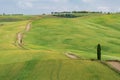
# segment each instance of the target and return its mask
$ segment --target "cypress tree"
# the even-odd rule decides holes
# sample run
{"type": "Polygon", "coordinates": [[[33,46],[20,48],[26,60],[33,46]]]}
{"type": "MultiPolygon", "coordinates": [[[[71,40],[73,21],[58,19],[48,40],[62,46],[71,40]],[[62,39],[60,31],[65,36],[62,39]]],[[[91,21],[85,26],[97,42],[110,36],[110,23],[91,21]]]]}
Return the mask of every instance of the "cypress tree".
{"type": "Polygon", "coordinates": [[[99,43],[97,46],[97,59],[100,60],[101,60],[101,45],[99,43]]]}

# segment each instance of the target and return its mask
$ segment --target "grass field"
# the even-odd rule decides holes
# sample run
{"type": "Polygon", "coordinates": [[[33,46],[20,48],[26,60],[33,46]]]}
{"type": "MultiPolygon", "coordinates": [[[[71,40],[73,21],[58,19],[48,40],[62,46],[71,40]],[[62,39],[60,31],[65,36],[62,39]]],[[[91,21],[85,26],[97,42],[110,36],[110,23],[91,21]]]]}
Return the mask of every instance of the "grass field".
{"type": "Polygon", "coordinates": [[[4,80],[82,80],[107,80],[105,79],[114,80],[119,80],[120,77],[114,72],[107,67],[104,66],[97,62],[85,61],[64,60],[39,60],[41,61],[35,60],[30,60],[30,61],[14,63],[10,64],[5,64],[0,65],[0,69],[1,75],[0,73],[0,78],[4,80]]]}
{"type": "Polygon", "coordinates": [[[11,16],[13,15],[9,16],[5,15],[7,16],[0,16],[0,22],[11,22],[22,21],[31,19],[35,16],[33,16],[26,15],[20,16],[15,15],[17,16],[11,16]]]}
{"type": "Polygon", "coordinates": [[[11,22],[0,22],[0,24],[3,24],[3,26],[0,26],[0,39],[1,37],[0,42],[0,50],[7,50],[18,49],[20,48],[18,48],[14,45],[15,43],[16,36],[18,32],[23,31],[25,28],[25,26],[28,21],[27,20],[25,21],[11,22]]]}
{"type": "Polygon", "coordinates": [[[120,21],[120,15],[114,14],[116,15],[100,15],[92,16],[94,15],[75,18],[64,18],[49,16],[43,17],[39,19],[32,22],[31,28],[29,32],[25,32],[25,27],[29,20],[25,20],[13,22],[8,22],[4,21],[0,22],[0,24],[4,24],[0,26],[0,76],[0,80],[118,80],[120,79],[120,75],[115,72],[106,66],[102,64],[98,61],[92,61],[88,59],[96,59],[96,46],[99,42],[102,46],[102,59],[105,60],[115,59],[120,60],[120,53],[119,49],[120,43],[119,39],[120,31],[119,25],[120,21]],[[14,44],[16,36],[16,33],[20,32],[24,32],[23,45],[24,49],[19,46],[14,44]],[[79,56],[81,60],[76,60],[68,58],[64,53],[71,52],[79,56]]]}
{"type": "Polygon", "coordinates": [[[98,16],[89,16],[77,18],[71,18],[73,19],[65,18],[61,18],[51,17],[47,18],[47,17],[33,22],[32,26],[33,26],[30,32],[26,33],[24,40],[26,44],[25,46],[28,48],[33,49],[38,49],[46,47],[44,48],[52,49],[64,52],[69,52],[78,53],[78,54],[82,52],[82,53],[86,54],[86,58],[87,56],[87,55],[95,58],[96,55],[94,56],[92,55],[96,54],[96,45],[99,43],[102,45],[102,49],[103,55],[106,55],[120,57],[119,53],[120,53],[119,49],[120,43],[119,39],[120,39],[119,34],[120,36],[120,31],[119,33],[120,28],[117,26],[120,26],[120,22],[119,20],[120,18],[115,16],[120,16],[120,15],[102,15],[98,16]],[[91,55],[88,55],[89,54],[91,55]]]}

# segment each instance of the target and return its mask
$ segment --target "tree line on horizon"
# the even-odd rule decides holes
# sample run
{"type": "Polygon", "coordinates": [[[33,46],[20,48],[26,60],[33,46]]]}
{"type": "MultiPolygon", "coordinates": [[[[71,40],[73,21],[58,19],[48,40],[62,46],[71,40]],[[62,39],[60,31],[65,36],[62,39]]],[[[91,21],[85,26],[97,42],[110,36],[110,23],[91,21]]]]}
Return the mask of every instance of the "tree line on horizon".
{"type": "Polygon", "coordinates": [[[2,13],[4,14],[0,14],[0,16],[23,16],[25,14],[10,14],[2,13]]]}
{"type": "Polygon", "coordinates": [[[61,12],[51,12],[51,15],[60,17],[73,18],[78,17],[85,16],[92,13],[92,14],[97,13],[98,14],[102,14],[102,12],[96,12],[84,11],[70,11],[72,12],[68,11],[65,11],[61,12]]]}
{"type": "Polygon", "coordinates": [[[65,11],[61,12],[51,12],[51,15],[61,17],[71,18],[78,17],[86,16],[90,14],[120,14],[120,12],[109,12],[95,11],[65,11]]]}
{"type": "Polygon", "coordinates": [[[64,11],[62,12],[51,12],[51,14],[55,14],[62,13],[101,13],[103,12],[98,12],[90,11],[92,12],[88,11],[64,11]]]}

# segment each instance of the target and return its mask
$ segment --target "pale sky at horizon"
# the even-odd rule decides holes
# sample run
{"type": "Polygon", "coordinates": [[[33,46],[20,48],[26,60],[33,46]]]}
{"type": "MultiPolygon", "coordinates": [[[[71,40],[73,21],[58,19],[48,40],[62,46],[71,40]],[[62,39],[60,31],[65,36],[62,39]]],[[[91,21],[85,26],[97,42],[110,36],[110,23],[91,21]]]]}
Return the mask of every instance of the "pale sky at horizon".
{"type": "Polygon", "coordinates": [[[0,14],[4,13],[11,14],[19,13],[28,14],[37,14],[48,13],[58,11],[76,11],[74,10],[79,11],[83,10],[94,11],[98,11],[109,12],[107,11],[112,12],[120,12],[120,0],[0,0],[0,14]]]}

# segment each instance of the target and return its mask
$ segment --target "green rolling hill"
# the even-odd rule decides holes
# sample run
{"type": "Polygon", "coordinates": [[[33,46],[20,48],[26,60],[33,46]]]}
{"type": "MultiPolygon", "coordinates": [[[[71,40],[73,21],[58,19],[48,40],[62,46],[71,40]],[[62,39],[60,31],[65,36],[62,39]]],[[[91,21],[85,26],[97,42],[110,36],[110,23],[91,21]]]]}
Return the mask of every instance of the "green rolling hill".
{"type": "MultiPolygon", "coordinates": [[[[119,53],[120,53],[119,49],[120,43],[119,38],[120,40],[119,33],[120,35],[119,29],[120,31],[119,25],[120,27],[120,18],[116,16],[120,16],[120,15],[99,15],[95,16],[91,15],[93,16],[88,16],[76,18],[70,18],[72,19],[67,18],[49,17],[45,17],[41,19],[33,21],[31,30],[27,33],[24,39],[25,43],[25,47],[29,49],[33,49],[38,50],[42,48],[44,48],[56,50],[63,52],[72,52],[77,54],[80,55],[79,53],[81,53],[86,56],[86,57],[95,58],[96,54],[96,46],[99,42],[102,46],[103,57],[107,55],[111,56],[120,57],[119,53]],[[94,55],[95,53],[95,57],[94,55]],[[89,54],[91,55],[88,55],[89,54]]],[[[81,58],[82,56],[82,54],[81,54],[81,58]]]]}
{"type": "Polygon", "coordinates": [[[64,18],[49,16],[43,16],[43,17],[33,21],[31,27],[30,31],[26,32],[24,31],[25,27],[28,22],[28,20],[26,19],[21,21],[11,22],[2,21],[0,27],[0,67],[0,80],[118,80],[120,79],[120,75],[115,72],[108,67],[102,64],[98,61],[91,61],[91,59],[96,59],[96,47],[99,42],[102,46],[102,60],[112,60],[110,59],[120,60],[120,52],[119,48],[120,44],[120,36],[119,38],[120,32],[120,19],[119,14],[112,14],[110,15],[92,15],[74,18],[64,18]],[[22,48],[18,45],[14,44],[16,36],[16,33],[20,32],[24,32],[23,43],[23,47],[25,48],[22,48]],[[64,54],[70,52],[80,57],[80,59],[73,59],[69,58],[64,54]]]}

